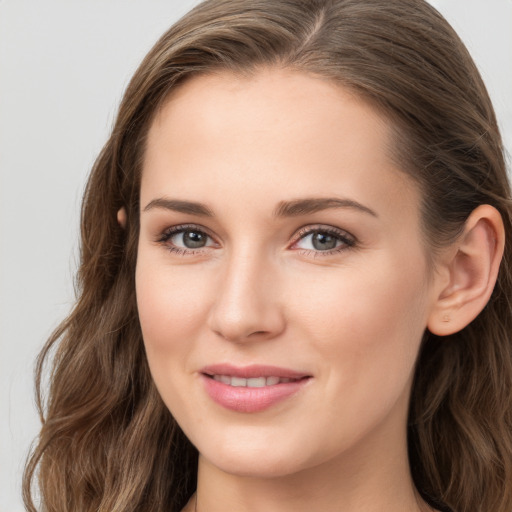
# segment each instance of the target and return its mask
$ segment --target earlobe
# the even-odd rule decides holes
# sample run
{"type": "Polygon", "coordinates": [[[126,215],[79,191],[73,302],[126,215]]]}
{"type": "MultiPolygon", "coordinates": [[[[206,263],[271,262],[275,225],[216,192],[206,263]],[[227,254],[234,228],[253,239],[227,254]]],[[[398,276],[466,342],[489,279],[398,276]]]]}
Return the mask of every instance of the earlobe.
{"type": "Polygon", "coordinates": [[[118,210],[117,215],[117,221],[121,228],[126,229],[127,217],[126,209],[123,207],[118,210]]]}
{"type": "Polygon", "coordinates": [[[443,287],[437,298],[429,317],[427,327],[434,334],[441,336],[452,334],[461,330],[474,320],[483,309],[490,298],[495,285],[504,248],[504,228],[501,216],[495,208],[489,205],[481,205],[475,209],[467,219],[463,233],[452,246],[449,251],[450,256],[444,264],[449,277],[448,284],[443,287]]]}

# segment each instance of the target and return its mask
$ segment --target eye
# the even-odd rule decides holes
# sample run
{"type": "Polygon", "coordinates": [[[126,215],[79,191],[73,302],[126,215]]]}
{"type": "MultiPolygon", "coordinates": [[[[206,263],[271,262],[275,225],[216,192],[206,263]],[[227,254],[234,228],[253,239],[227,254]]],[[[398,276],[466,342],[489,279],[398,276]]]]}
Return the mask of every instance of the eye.
{"type": "Polygon", "coordinates": [[[346,232],[335,228],[312,228],[308,227],[301,230],[298,235],[299,239],[294,243],[293,248],[314,252],[331,253],[340,251],[354,246],[356,242],[355,238],[346,232]]]}
{"type": "Polygon", "coordinates": [[[195,249],[200,248],[207,246],[209,237],[206,234],[199,231],[187,230],[171,236],[170,240],[174,245],[191,249],[195,249]]]}
{"type": "Polygon", "coordinates": [[[209,247],[217,245],[208,234],[194,226],[174,226],[165,231],[158,241],[166,245],[173,251],[182,253],[209,247]]]}

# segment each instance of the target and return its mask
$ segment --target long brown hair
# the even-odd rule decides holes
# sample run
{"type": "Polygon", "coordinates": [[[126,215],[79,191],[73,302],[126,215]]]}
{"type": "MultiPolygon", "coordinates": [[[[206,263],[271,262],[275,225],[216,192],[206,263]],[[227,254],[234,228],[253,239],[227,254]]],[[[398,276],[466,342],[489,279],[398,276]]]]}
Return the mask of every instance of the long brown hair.
{"type": "MultiPolygon", "coordinates": [[[[156,112],[174,88],[191,76],[218,70],[249,74],[263,66],[279,66],[313,74],[347,87],[380,110],[392,123],[395,134],[394,155],[401,168],[421,186],[423,230],[431,252],[455,239],[471,211],[480,204],[491,204],[501,212],[508,236],[512,235],[510,194],[501,141],[492,105],[475,65],[457,35],[435,9],[422,0],[208,0],[194,9],[163,35],[143,61],[126,90],[112,134],[95,163],[84,196],[81,221],[81,262],[77,278],[78,298],[74,310],[50,338],[38,358],[36,387],[43,427],[25,470],[24,496],[27,509],[33,512],[32,483],[38,479],[42,511],[179,511],[196,487],[197,454],[161,401],[150,376],[137,315],[134,281],[139,223],[139,189],[142,159],[148,128],[156,112]],[[43,400],[42,375],[48,361],[52,361],[48,393],[43,400]],[[116,220],[117,210],[124,206],[127,212],[127,229],[121,229],[116,220]]],[[[512,508],[512,272],[511,245],[507,239],[504,258],[491,300],[477,319],[459,333],[441,338],[425,332],[412,391],[408,431],[410,466],[417,489],[431,505],[456,512],[510,512],[512,508]]]]}

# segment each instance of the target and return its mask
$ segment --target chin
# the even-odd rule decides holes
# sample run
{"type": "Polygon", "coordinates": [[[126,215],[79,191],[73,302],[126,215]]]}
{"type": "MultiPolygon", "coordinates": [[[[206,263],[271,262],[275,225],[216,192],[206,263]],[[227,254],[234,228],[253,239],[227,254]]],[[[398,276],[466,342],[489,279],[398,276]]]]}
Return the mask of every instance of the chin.
{"type": "Polygon", "coordinates": [[[285,457],[281,458],[274,456],[269,458],[262,450],[256,455],[246,453],[236,454],[223,454],[219,457],[205,458],[209,463],[223,472],[233,475],[249,478],[276,478],[288,476],[300,472],[304,467],[297,461],[292,461],[285,457]]]}
{"type": "MultiPolygon", "coordinates": [[[[318,464],[318,460],[313,460],[312,454],[306,453],[300,448],[305,444],[289,442],[291,439],[274,440],[270,441],[263,438],[249,440],[241,436],[230,436],[230,438],[219,440],[208,445],[199,442],[198,450],[205,461],[226,473],[245,477],[260,478],[272,478],[288,476],[318,464]]],[[[318,459],[318,452],[314,458],[318,459]]]]}

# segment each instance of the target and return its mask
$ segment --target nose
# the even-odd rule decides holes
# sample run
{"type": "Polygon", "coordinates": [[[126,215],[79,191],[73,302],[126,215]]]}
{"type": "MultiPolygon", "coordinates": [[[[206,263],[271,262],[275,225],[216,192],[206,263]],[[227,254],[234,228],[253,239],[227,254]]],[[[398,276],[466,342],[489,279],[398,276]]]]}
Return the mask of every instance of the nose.
{"type": "Polygon", "coordinates": [[[281,305],[280,297],[281,291],[277,277],[277,268],[262,258],[254,255],[242,254],[237,255],[233,254],[218,277],[218,289],[208,317],[209,328],[224,339],[235,342],[242,342],[273,339],[285,330],[285,319],[281,305]]]}

